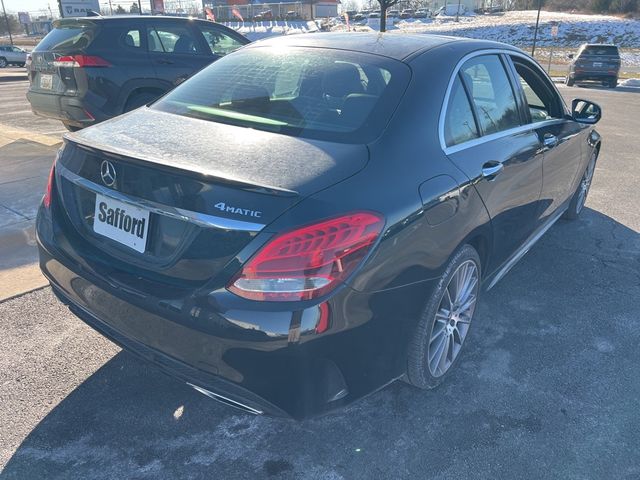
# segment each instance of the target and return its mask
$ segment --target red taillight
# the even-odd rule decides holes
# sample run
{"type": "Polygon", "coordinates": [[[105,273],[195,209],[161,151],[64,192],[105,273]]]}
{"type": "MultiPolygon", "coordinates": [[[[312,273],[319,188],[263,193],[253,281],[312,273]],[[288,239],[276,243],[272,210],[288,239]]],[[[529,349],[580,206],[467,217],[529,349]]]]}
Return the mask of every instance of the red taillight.
{"type": "Polygon", "coordinates": [[[242,297],[254,300],[279,301],[293,301],[313,299],[325,294],[332,290],[352,273],[365,256],[380,234],[384,225],[383,218],[379,215],[367,212],[358,212],[327,220],[278,235],[269,242],[250,259],[228,285],[228,290],[242,297]]]}
{"type": "Polygon", "coordinates": [[[324,332],[328,329],[330,325],[329,316],[329,307],[327,303],[322,303],[318,305],[319,313],[319,317],[316,326],[315,331],[319,334],[324,332]]]}
{"type": "Polygon", "coordinates": [[[98,56],[82,55],[71,55],[67,56],[62,56],[57,58],[53,63],[54,67],[69,68],[78,67],[76,68],[91,67],[108,67],[112,65],[109,62],[98,56]]]}
{"type": "Polygon", "coordinates": [[[54,159],[49,175],[48,180],[42,202],[45,208],[50,208],[51,203],[52,191],[54,182],[55,170],[56,160],[54,159]]]}

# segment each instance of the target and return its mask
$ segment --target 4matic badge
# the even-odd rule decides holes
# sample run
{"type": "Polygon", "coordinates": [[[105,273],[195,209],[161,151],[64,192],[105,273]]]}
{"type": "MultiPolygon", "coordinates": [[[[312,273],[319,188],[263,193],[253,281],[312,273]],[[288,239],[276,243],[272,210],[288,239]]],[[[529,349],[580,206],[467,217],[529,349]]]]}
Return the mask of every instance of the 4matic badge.
{"type": "Polygon", "coordinates": [[[224,212],[232,213],[255,218],[262,218],[262,211],[256,211],[233,206],[229,205],[224,202],[220,202],[216,204],[215,203],[214,207],[224,212]]]}

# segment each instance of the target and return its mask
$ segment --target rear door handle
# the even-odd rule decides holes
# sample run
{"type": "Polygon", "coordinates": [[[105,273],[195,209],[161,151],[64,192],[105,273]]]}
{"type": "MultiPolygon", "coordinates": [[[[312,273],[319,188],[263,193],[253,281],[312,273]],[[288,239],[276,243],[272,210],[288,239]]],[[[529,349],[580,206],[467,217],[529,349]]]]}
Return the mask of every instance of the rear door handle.
{"type": "Polygon", "coordinates": [[[167,65],[174,64],[174,62],[169,60],[157,60],[157,63],[160,64],[167,65]]]}
{"type": "Polygon", "coordinates": [[[557,145],[558,141],[557,137],[554,135],[549,133],[545,133],[543,139],[543,143],[545,147],[550,148],[551,148],[557,145]]]}
{"type": "Polygon", "coordinates": [[[482,168],[482,173],[483,177],[489,179],[487,180],[492,180],[502,171],[504,167],[503,163],[495,161],[491,161],[484,164],[482,168]]]}

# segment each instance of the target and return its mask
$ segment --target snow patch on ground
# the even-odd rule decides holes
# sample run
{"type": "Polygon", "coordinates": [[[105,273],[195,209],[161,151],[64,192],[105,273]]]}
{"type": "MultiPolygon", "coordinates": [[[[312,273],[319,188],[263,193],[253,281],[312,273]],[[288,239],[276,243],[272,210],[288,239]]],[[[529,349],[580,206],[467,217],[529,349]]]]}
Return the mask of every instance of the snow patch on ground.
{"type": "MultiPolygon", "coordinates": [[[[537,11],[515,11],[497,15],[460,16],[458,23],[454,17],[437,17],[433,19],[414,19],[408,20],[390,19],[389,31],[408,33],[429,33],[495,40],[514,45],[531,45],[536,21],[537,11]]],[[[640,21],[604,15],[585,15],[542,11],[537,43],[541,46],[555,46],[576,47],[585,42],[601,43],[614,43],[627,48],[640,48],[640,21]],[[551,37],[551,27],[559,21],[559,31],[557,37],[551,37]]],[[[371,19],[354,26],[356,30],[376,30],[379,26],[379,19],[371,19]]],[[[344,30],[347,26],[337,25],[334,30],[344,30]]]]}

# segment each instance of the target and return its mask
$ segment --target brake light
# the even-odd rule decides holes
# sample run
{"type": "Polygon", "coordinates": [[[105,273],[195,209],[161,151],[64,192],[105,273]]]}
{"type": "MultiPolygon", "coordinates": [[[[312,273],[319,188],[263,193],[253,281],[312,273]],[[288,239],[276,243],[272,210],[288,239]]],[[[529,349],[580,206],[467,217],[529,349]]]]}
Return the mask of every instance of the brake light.
{"type": "Polygon", "coordinates": [[[356,212],[300,228],[292,231],[277,235],[257,252],[233,278],[227,287],[229,291],[247,299],[267,301],[296,301],[314,299],[327,293],[335,288],[351,274],[364,258],[380,234],[384,225],[383,218],[377,214],[366,212],[356,212]]]}
{"type": "Polygon", "coordinates": [[[51,204],[52,192],[54,181],[55,172],[55,168],[57,157],[53,162],[50,171],[44,195],[42,201],[44,207],[48,209],[51,204]]]}
{"type": "Polygon", "coordinates": [[[98,56],[84,55],[71,55],[67,56],[62,56],[53,61],[53,67],[66,68],[70,68],[77,67],[75,68],[94,67],[110,67],[111,65],[109,62],[98,56]]]}

